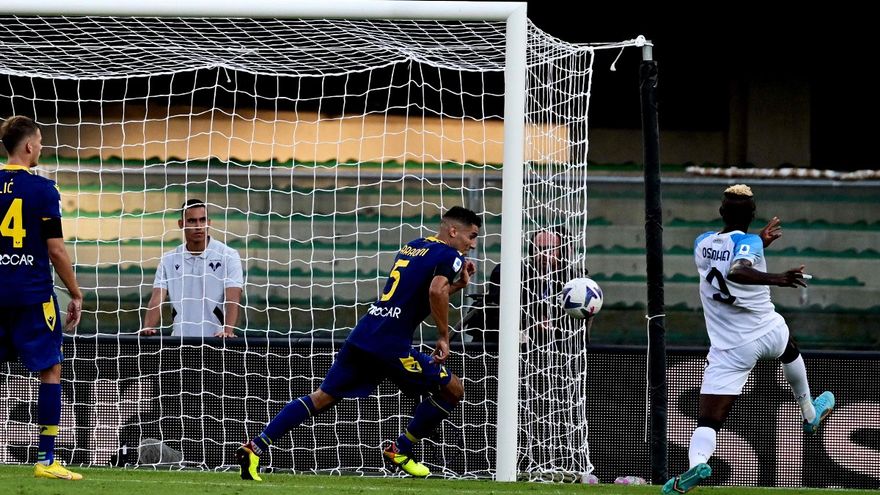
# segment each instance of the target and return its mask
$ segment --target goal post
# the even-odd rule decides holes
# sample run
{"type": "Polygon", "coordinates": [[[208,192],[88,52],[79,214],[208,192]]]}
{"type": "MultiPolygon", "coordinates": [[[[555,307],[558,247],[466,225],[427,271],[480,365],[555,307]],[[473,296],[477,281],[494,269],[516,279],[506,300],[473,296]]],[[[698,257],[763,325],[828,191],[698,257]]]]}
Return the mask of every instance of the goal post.
{"type": "Polygon", "coordinates": [[[668,477],[667,409],[668,399],[665,324],[665,308],[663,282],[663,250],[660,163],[659,147],[660,141],[656,89],[658,81],[658,71],[651,44],[642,47],[642,62],[640,66],[640,88],[644,161],[645,201],[645,239],[646,249],[648,341],[648,383],[650,411],[651,479],[656,484],[663,483],[668,477]]]}
{"type": "MultiPolygon", "coordinates": [[[[501,239],[522,239],[523,175],[523,147],[515,144],[524,142],[524,120],[526,85],[526,10],[523,6],[507,18],[507,35],[505,81],[505,142],[516,143],[504,148],[503,182],[510,185],[503,191],[501,239]]],[[[517,477],[517,436],[509,434],[518,430],[519,387],[520,299],[521,293],[519,284],[507,284],[502,282],[500,290],[499,330],[498,400],[497,423],[496,479],[500,481],[515,481],[517,477]]],[[[501,280],[521,280],[522,243],[501,243],[501,280]]]]}
{"type": "MultiPolygon", "coordinates": [[[[501,263],[498,347],[470,345],[467,357],[485,373],[463,371],[464,387],[478,390],[450,419],[463,425],[429,440],[435,466],[453,457],[454,468],[441,467],[447,476],[494,476],[497,480],[554,479],[557,471],[578,479],[592,470],[587,442],[586,334],[583,322],[569,320],[552,323],[559,341],[548,346],[529,336],[547,325],[546,315],[531,314],[540,279],[530,255],[534,235],[548,228],[562,228],[564,262],[577,272],[586,268],[588,112],[595,52],[641,46],[644,40],[576,46],[547,35],[528,21],[525,2],[299,2],[190,0],[137,3],[102,0],[28,2],[8,0],[0,17],[0,46],[8,56],[0,64],[0,97],[9,101],[3,112],[31,114],[44,126],[44,171],[61,185],[66,233],[78,277],[88,295],[83,334],[95,336],[88,345],[116,345],[136,354],[119,357],[116,373],[142,373],[145,381],[134,388],[121,384],[109,394],[125,403],[102,402],[97,411],[111,411],[117,428],[91,428],[102,439],[83,446],[74,434],[58,441],[89,457],[72,457],[82,463],[104,464],[117,444],[165,434],[197,467],[229,468],[234,447],[294,397],[318,385],[340,341],[379,291],[399,243],[432,233],[441,212],[458,203],[481,211],[487,226],[474,258],[480,270],[473,292],[489,292],[489,272],[501,263]],[[207,200],[217,237],[240,252],[246,273],[239,330],[248,337],[238,344],[168,339],[146,343],[124,337],[138,327],[160,256],[180,243],[175,226],[182,200],[194,196],[207,200]],[[155,366],[168,352],[180,368],[177,383],[155,366]],[[186,389],[184,373],[206,387],[201,394],[186,389]],[[219,434],[212,429],[226,413],[231,415],[219,434]],[[215,371],[201,358],[230,367],[215,371]],[[287,364],[290,376],[279,375],[279,361],[287,364]]],[[[380,388],[379,397],[361,408],[349,401],[285,441],[294,454],[269,457],[274,466],[314,472],[381,471],[370,457],[382,436],[398,429],[413,405],[398,393],[380,388]]],[[[81,355],[69,358],[74,388],[94,377],[92,372],[79,374],[81,355]]],[[[416,345],[432,346],[435,332],[429,321],[415,335],[416,345]]],[[[453,300],[458,319],[477,304],[463,297],[453,300]]],[[[95,349],[101,365],[115,360],[95,349]]],[[[77,407],[100,399],[77,396],[77,407]]],[[[0,452],[0,463],[22,459],[0,452]]],[[[555,300],[543,293],[540,305],[553,305],[555,300]]]]}

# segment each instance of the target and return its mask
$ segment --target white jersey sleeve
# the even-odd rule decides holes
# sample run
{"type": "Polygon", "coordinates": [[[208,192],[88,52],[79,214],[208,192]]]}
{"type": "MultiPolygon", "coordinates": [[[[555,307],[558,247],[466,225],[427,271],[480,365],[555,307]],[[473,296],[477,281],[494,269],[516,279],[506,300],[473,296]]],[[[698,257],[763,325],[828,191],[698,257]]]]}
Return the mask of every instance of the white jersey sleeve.
{"type": "Polygon", "coordinates": [[[237,250],[227,247],[226,260],[227,273],[224,282],[224,288],[242,288],[244,284],[242,262],[239,254],[237,250]]]}
{"type": "Polygon", "coordinates": [[[167,261],[166,259],[170,253],[165,253],[162,257],[156,271],[153,287],[168,290],[168,279],[165,266],[167,261]]]}

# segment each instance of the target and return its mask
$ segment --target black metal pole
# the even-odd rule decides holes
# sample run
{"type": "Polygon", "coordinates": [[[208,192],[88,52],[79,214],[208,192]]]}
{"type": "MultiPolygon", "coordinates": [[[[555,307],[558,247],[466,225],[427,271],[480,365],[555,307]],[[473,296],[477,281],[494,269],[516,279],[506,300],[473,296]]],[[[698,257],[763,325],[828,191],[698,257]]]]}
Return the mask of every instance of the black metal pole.
{"type": "Polygon", "coordinates": [[[643,60],[640,67],[640,85],[644,162],[645,196],[645,226],[646,240],[648,328],[649,351],[648,360],[648,381],[650,401],[651,483],[662,484],[668,479],[667,446],[667,406],[666,355],[664,301],[662,222],[658,111],[656,95],[658,80],[658,69],[652,55],[652,46],[650,42],[643,47],[643,60]]]}

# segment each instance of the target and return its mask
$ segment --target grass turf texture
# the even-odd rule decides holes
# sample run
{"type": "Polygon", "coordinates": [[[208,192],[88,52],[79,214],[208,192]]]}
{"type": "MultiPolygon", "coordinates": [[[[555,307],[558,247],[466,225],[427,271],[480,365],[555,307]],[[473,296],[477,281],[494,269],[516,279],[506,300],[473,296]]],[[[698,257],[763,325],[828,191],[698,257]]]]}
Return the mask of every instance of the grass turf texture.
{"type": "MultiPolygon", "coordinates": [[[[32,474],[32,466],[0,465],[0,494],[19,495],[61,494],[66,495],[142,495],[166,494],[183,495],[197,494],[226,495],[294,494],[299,495],[371,494],[468,495],[519,494],[540,495],[544,494],[635,495],[660,494],[660,486],[634,486],[533,483],[496,483],[491,481],[393,478],[370,478],[347,476],[292,475],[275,473],[263,474],[264,483],[244,482],[233,472],[218,473],[187,471],[157,471],[112,469],[108,468],[74,469],[86,478],[77,482],[35,479],[32,474]]],[[[787,489],[740,487],[699,487],[690,493],[697,495],[818,495],[829,494],[876,495],[877,491],[861,490],[802,489],[787,489]]]]}

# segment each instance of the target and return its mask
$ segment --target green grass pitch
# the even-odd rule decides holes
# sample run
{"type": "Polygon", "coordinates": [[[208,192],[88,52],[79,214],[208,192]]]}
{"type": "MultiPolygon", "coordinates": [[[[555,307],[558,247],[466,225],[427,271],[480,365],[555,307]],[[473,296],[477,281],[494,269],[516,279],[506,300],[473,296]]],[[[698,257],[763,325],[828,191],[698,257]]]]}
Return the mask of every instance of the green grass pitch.
{"type": "MultiPolygon", "coordinates": [[[[659,495],[660,486],[617,486],[612,484],[594,485],[536,483],[500,483],[478,480],[417,479],[314,475],[264,474],[264,483],[243,482],[235,472],[220,473],[185,471],[164,471],[130,470],[103,468],[74,469],[84,475],[84,479],[76,482],[36,479],[32,475],[32,466],[13,465],[0,465],[0,495],[190,495],[194,494],[217,495],[261,495],[268,494],[301,495],[386,495],[499,495],[522,494],[527,495],[564,494],[607,495],[659,495]]],[[[690,493],[694,495],[782,495],[867,494],[876,495],[876,491],[860,490],[780,489],[741,487],[699,487],[690,493]]]]}

